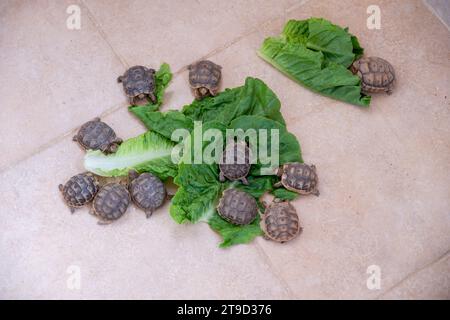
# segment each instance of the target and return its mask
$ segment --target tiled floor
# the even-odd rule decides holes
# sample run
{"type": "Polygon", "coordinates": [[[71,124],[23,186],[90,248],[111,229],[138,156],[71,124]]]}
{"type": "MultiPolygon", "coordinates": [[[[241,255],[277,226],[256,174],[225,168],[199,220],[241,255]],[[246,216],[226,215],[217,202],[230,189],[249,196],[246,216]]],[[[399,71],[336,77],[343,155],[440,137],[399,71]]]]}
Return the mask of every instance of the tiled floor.
{"type": "Polygon", "coordinates": [[[0,196],[0,298],[282,298],[431,298],[450,299],[450,32],[419,0],[378,1],[382,16],[382,30],[369,30],[366,26],[368,0],[316,1],[107,1],[2,1],[0,8],[0,125],[0,196]],[[129,65],[140,64],[157,66],[163,61],[170,63],[175,74],[167,93],[164,109],[175,109],[193,100],[187,84],[186,65],[202,57],[207,57],[223,66],[223,88],[241,85],[247,75],[261,78],[278,94],[289,129],[300,139],[305,160],[316,164],[319,170],[321,197],[303,197],[295,202],[304,227],[302,237],[283,246],[259,239],[252,243],[225,250],[217,248],[218,238],[206,225],[177,225],[168,215],[168,204],[148,221],[136,208],[110,227],[100,228],[84,208],[71,217],[56,188],[59,183],[82,170],[83,152],[71,140],[73,131],[87,120],[99,115],[124,138],[135,136],[146,129],[128,113],[126,99],[115,80],[129,65]],[[397,71],[398,83],[393,96],[375,96],[370,109],[362,109],[313,94],[282,75],[256,56],[255,51],[265,37],[279,33],[288,18],[319,16],[349,28],[358,36],[368,55],[380,55],[392,62],[397,71]],[[75,2],[81,9],[81,30],[66,29],[67,7],[75,2]],[[380,266],[381,288],[369,289],[367,268],[372,265],[380,266]],[[70,272],[74,266],[81,271],[81,288],[70,287],[70,272]]]}

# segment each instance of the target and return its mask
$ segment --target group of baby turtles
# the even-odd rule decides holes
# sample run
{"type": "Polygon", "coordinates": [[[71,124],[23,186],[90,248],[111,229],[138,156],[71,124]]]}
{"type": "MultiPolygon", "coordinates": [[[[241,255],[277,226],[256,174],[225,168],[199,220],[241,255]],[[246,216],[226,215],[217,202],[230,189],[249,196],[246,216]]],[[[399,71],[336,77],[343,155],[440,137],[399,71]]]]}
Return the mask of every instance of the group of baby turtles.
{"type": "MultiPolygon", "coordinates": [[[[168,197],[164,183],[156,176],[150,173],[139,174],[131,169],[127,181],[107,183],[101,187],[98,179],[94,174],[87,172],[81,173],[72,177],[63,185],[58,185],[65,201],[73,214],[76,209],[92,202],[91,213],[99,218],[99,224],[108,224],[120,218],[126,211],[131,201],[138,207],[145,211],[147,217],[150,217],[154,210],[160,207],[168,197]]],[[[98,118],[96,118],[83,124],[73,139],[85,150],[99,150],[105,154],[117,152],[118,146],[122,143],[122,139],[118,138],[114,130],[98,118]]],[[[155,70],[142,66],[133,66],[116,80],[123,85],[124,91],[133,106],[139,100],[146,99],[153,103],[157,102],[155,91],[156,87],[155,70]]],[[[201,99],[207,96],[213,96],[217,94],[221,77],[221,67],[213,62],[204,60],[190,66],[189,84],[196,99],[201,99]]]]}
{"type": "MultiPolygon", "coordinates": [[[[164,183],[156,176],[147,172],[141,174],[131,170],[126,181],[105,183],[101,185],[97,176],[89,172],[80,173],[72,177],[63,185],[58,185],[63,197],[72,212],[77,208],[92,202],[91,213],[99,219],[99,224],[109,224],[123,216],[131,202],[144,211],[148,217],[169,198],[164,183]]],[[[289,201],[275,199],[270,205],[264,204],[265,210],[261,217],[261,223],[266,238],[282,243],[291,240],[302,231],[296,210],[289,201]]],[[[217,207],[218,214],[225,220],[237,225],[245,225],[253,222],[259,213],[259,208],[256,199],[244,191],[232,187],[224,191],[217,207]]],[[[98,118],[96,118],[82,125],[73,139],[85,150],[99,150],[105,154],[114,153],[122,142],[112,128],[98,118]]],[[[248,184],[246,177],[250,170],[250,149],[245,142],[234,141],[226,145],[220,165],[220,181],[231,180],[248,184]]],[[[118,79],[131,103],[135,104],[138,100],[147,99],[152,103],[156,103],[155,86],[155,70],[140,66],[135,66],[130,68],[118,79]]],[[[275,186],[283,186],[287,189],[302,194],[319,194],[317,189],[318,179],[315,166],[301,163],[287,163],[277,171],[281,179],[275,186]]],[[[210,61],[204,60],[189,66],[189,83],[196,100],[217,94],[221,78],[221,67],[210,61]]]]}

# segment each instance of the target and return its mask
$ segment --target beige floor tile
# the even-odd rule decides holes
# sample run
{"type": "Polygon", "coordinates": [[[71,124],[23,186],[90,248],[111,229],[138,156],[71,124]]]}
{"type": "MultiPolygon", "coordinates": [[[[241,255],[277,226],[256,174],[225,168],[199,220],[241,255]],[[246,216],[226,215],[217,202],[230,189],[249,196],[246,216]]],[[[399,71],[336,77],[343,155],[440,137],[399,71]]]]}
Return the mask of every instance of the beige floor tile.
{"type": "Polygon", "coordinates": [[[449,274],[450,266],[450,255],[447,254],[446,256],[426,268],[415,273],[407,278],[394,288],[379,298],[383,299],[437,299],[446,300],[450,299],[450,278],[449,274]]]}
{"type": "MultiPolygon", "coordinates": [[[[241,246],[228,250],[218,249],[219,237],[204,224],[186,226],[177,224],[168,216],[168,203],[147,220],[142,212],[131,207],[122,219],[109,226],[97,226],[95,218],[88,214],[87,208],[81,209],[71,216],[56,186],[72,175],[82,171],[83,152],[68,137],[47,150],[24,161],[12,169],[0,174],[0,180],[11,182],[0,186],[2,201],[0,213],[0,254],[2,261],[0,268],[0,298],[49,298],[53,299],[86,298],[185,298],[197,299],[232,298],[241,299],[288,298],[290,293],[271,271],[257,247],[253,246],[241,246]],[[78,268],[81,272],[81,290],[68,289],[67,283],[70,279],[72,268],[78,268]]],[[[123,108],[103,120],[113,126],[122,137],[128,138],[144,131],[133,117],[123,108]]]]}
{"type": "Polygon", "coordinates": [[[316,164],[319,170],[321,197],[303,197],[295,202],[306,230],[299,239],[282,247],[276,244],[258,240],[273,264],[298,298],[374,298],[403,279],[408,274],[433,261],[450,247],[450,210],[448,173],[450,140],[447,127],[450,116],[445,96],[450,96],[448,73],[450,63],[445,58],[449,51],[448,34],[443,25],[419,2],[413,1],[403,6],[385,1],[380,4],[385,23],[383,31],[393,39],[400,39],[401,44],[392,40],[387,44],[382,41],[386,35],[371,37],[365,27],[365,10],[370,3],[357,3],[354,10],[342,10],[355,4],[351,1],[308,2],[299,9],[288,13],[287,17],[300,19],[312,16],[324,16],[341,25],[350,25],[350,30],[356,33],[370,54],[377,54],[391,60],[396,68],[399,80],[396,92],[391,96],[376,96],[370,109],[362,109],[315,95],[299,86],[256,58],[255,52],[267,35],[280,33],[286,17],[278,20],[214,56],[212,60],[224,65],[224,87],[242,84],[246,75],[262,78],[279,96],[288,127],[300,140],[305,161],[316,164]],[[374,264],[380,266],[382,274],[381,290],[369,290],[366,285],[368,267],[374,264]],[[425,20],[433,35],[418,41],[410,31],[418,19],[425,20]],[[428,60],[440,63],[418,68],[417,52],[424,52],[428,60]],[[403,57],[395,54],[397,47],[403,57]],[[353,15],[354,11],[361,11],[361,15],[353,15]],[[378,52],[376,41],[382,44],[378,52]]]}
{"type": "Polygon", "coordinates": [[[217,49],[226,45],[245,33],[261,24],[282,14],[284,10],[302,2],[293,0],[283,0],[274,2],[258,0],[244,1],[235,0],[229,1],[180,1],[170,0],[146,1],[142,0],[128,1],[93,1],[85,0],[86,7],[90,10],[112,45],[128,64],[158,65],[163,61],[168,62],[175,71],[179,69],[217,49]]]}
{"type": "Polygon", "coordinates": [[[0,148],[9,152],[4,152],[0,160],[0,169],[23,158],[89,119],[108,109],[126,102],[121,89],[116,82],[117,75],[123,72],[123,66],[96,30],[86,14],[81,14],[81,30],[70,30],[66,28],[67,8],[74,1],[62,1],[14,2],[4,2],[0,14],[0,68],[2,75],[0,82],[1,111],[0,116],[0,148]]]}

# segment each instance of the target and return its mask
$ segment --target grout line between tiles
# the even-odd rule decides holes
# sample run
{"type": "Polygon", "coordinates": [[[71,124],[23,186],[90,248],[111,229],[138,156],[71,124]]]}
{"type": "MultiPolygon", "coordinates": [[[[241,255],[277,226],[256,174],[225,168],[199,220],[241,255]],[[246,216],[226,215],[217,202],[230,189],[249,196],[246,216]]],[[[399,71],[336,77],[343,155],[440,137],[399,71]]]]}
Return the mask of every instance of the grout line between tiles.
{"type": "Polygon", "coordinates": [[[398,282],[376,297],[375,299],[383,299],[383,296],[387,295],[390,292],[404,283],[408,280],[412,278],[419,273],[432,266],[445,260],[450,257],[450,250],[448,250],[443,254],[438,257],[438,258],[427,264],[408,274],[402,279],[398,282]]]}
{"type": "Polygon", "coordinates": [[[441,17],[437,12],[426,0],[422,0],[422,2],[427,9],[443,24],[446,29],[450,32],[450,27],[441,17]]]}
{"type": "Polygon", "coordinates": [[[288,295],[289,300],[290,299],[295,299],[295,296],[291,288],[282,276],[280,271],[275,266],[272,262],[271,258],[268,255],[262,246],[255,241],[255,243],[258,253],[272,273],[281,284],[288,295]]]}
{"type": "MultiPolygon", "coordinates": [[[[254,28],[246,32],[234,39],[208,53],[200,59],[205,59],[213,56],[228,48],[248,36],[258,31],[262,27],[270,24],[286,14],[295,10],[310,0],[303,0],[288,8],[279,16],[273,18],[258,25],[254,28]]],[[[10,164],[0,167],[0,175],[14,167],[18,164],[49,148],[54,144],[59,142],[69,135],[74,133],[79,126],[74,129],[72,129],[60,135],[40,146],[32,152],[10,164]]],[[[117,52],[109,41],[107,36],[96,19],[94,15],[90,10],[84,0],[77,0],[80,5],[85,9],[89,18],[101,37],[105,42],[122,65],[126,68],[128,68],[128,64],[125,58],[124,58],[117,52]]],[[[101,117],[112,114],[121,108],[115,106],[109,109],[108,109],[99,116],[101,117]]],[[[173,77],[172,81],[180,74],[186,70],[189,64],[182,67],[173,73],[173,77]]]]}
{"type": "Polygon", "coordinates": [[[125,58],[120,55],[114,48],[108,39],[107,35],[106,34],[100,24],[95,17],[84,0],[78,0],[80,4],[85,10],[87,13],[88,17],[101,37],[109,47],[113,53],[125,68],[128,68],[129,66],[125,58]]]}
{"type": "MultiPolygon", "coordinates": [[[[0,168],[0,175],[7,171],[11,169],[17,165],[38,154],[44,151],[49,148],[53,145],[58,143],[65,139],[66,137],[76,133],[79,128],[79,124],[76,127],[69,130],[55,138],[40,146],[31,153],[17,160],[13,164],[6,165],[0,168]]],[[[118,105],[120,106],[115,106],[102,112],[99,116],[101,118],[108,116],[112,114],[122,108],[123,108],[123,104],[118,105]]]]}

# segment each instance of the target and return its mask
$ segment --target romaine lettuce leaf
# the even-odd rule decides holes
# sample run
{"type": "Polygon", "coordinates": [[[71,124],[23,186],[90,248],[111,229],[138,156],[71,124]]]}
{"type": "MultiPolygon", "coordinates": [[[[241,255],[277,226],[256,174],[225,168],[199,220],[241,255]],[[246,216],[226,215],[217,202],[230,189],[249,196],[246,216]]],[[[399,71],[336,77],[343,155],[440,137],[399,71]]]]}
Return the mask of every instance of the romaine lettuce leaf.
{"type": "Polygon", "coordinates": [[[191,130],[193,126],[193,121],[197,121],[208,122],[214,120],[228,126],[232,120],[242,115],[256,115],[265,117],[278,122],[284,126],[285,122],[280,110],[280,101],[272,90],[261,80],[254,78],[248,77],[245,82],[244,86],[231,89],[227,89],[214,97],[208,97],[200,101],[195,100],[189,105],[184,106],[182,111],[171,110],[165,113],[158,112],[153,108],[147,106],[132,106],[128,109],[138,118],[139,118],[148,129],[153,130],[161,134],[169,139],[174,129],[181,128],[191,130]]]}
{"type": "Polygon", "coordinates": [[[174,177],[177,173],[177,165],[172,162],[171,158],[171,154],[174,144],[173,142],[154,132],[150,131],[125,141],[120,145],[116,153],[107,155],[98,150],[95,151],[91,150],[86,153],[84,160],[84,165],[85,169],[98,175],[111,177],[127,175],[129,170],[133,169],[139,172],[151,172],[164,180],[168,177],[174,177]]]}
{"type": "Polygon", "coordinates": [[[288,21],[281,36],[266,38],[257,54],[283,73],[304,86],[323,95],[359,106],[369,106],[371,97],[361,94],[360,79],[351,73],[348,68],[356,58],[362,55],[363,51],[356,37],[339,27],[324,19],[312,18],[300,21],[292,20],[288,21]]]}

